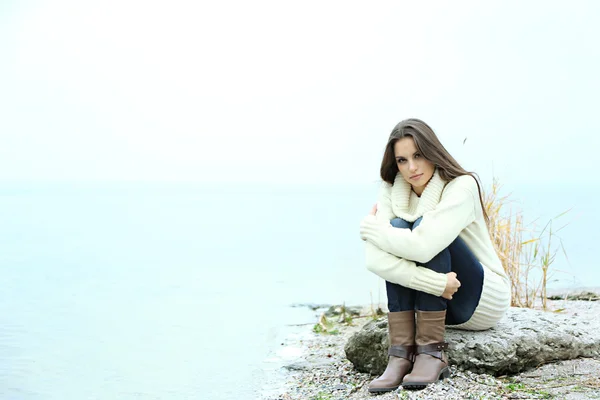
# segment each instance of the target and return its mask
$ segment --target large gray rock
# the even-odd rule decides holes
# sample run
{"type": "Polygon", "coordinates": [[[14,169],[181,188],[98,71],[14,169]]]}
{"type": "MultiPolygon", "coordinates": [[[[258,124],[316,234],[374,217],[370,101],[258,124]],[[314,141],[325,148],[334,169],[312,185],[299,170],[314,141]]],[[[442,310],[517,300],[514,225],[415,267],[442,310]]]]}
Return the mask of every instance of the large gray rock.
{"type": "MultiPolygon", "coordinates": [[[[452,347],[447,351],[450,362],[460,368],[480,373],[484,372],[496,375],[514,373],[552,361],[572,359],[579,357],[600,357],[600,327],[598,321],[587,316],[581,317],[567,316],[549,312],[518,308],[511,308],[497,326],[489,330],[477,332],[451,329],[447,329],[446,340],[452,347]]],[[[380,374],[384,371],[387,361],[388,336],[387,331],[387,317],[367,323],[363,328],[349,339],[345,347],[346,356],[354,365],[357,370],[374,374],[380,374]]]]}

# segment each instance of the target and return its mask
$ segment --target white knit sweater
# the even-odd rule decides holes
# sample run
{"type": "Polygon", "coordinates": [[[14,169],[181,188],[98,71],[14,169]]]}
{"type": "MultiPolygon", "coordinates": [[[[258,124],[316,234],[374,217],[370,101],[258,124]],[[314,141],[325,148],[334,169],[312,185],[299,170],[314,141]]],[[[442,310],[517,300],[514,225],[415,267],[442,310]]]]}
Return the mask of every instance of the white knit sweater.
{"type": "Polygon", "coordinates": [[[367,268],[387,281],[438,296],[444,292],[447,281],[446,275],[417,265],[416,263],[426,263],[446,248],[459,236],[483,265],[484,279],[480,301],[473,315],[467,322],[452,327],[471,330],[485,330],[495,325],[509,307],[511,300],[510,283],[491,241],[480,203],[477,184],[474,178],[469,175],[460,176],[447,183],[441,179],[437,169],[420,197],[415,194],[408,182],[398,173],[393,185],[385,183],[380,194],[376,216],[369,215],[361,222],[361,236],[366,239],[366,258],[367,268]],[[414,230],[393,228],[389,221],[396,217],[412,222],[423,216],[422,222],[414,230]]]}

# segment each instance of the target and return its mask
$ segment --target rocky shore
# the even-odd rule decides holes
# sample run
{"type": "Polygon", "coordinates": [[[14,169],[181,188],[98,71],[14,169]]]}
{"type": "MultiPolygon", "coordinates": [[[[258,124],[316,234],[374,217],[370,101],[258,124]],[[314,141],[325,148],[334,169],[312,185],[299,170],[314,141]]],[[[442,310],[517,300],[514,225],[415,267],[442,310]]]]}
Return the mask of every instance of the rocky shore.
{"type": "Polygon", "coordinates": [[[550,311],[540,312],[534,310],[512,309],[494,332],[475,333],[448,329],[447,340],[453,344],[453,350],[449,352],[452,374],[450,378],[418,391],[397,391],[375,396],[368,393],[367,386],[381,366],[377,358],[385,358],[384,354],[366,355],[367,349],[356,348],[352,356],[352,343],[358,337],[387,327],[384,316],[374,321],[371,309],[353,310],[355,314],[337,315],[319,319],[325,309],[316,310],[316,325],[303,327],[302,334],[290,337],[282,344],[282,348],[296,348],[295,357],[286,363],[282,383],[276,390],[262,396],[262,400],[415,399],[600,399],[600,302],[583,300],[553,300],[548,302],[550,311]],[[363,361],[359,360],[358,354],[363,354],[363,361]]]}

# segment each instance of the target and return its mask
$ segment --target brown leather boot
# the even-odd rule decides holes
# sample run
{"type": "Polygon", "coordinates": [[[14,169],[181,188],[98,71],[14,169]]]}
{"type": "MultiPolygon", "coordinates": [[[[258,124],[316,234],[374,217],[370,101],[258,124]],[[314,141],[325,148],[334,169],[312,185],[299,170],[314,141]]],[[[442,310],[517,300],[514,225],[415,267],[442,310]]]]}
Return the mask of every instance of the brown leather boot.
{"type": "Polygon", "coordinates": [[[393,391],[399,387],[405,375],[410,371],[414,360],[415,316],[415,311],[388,312],[388,323],[390,346],[388,351],[389,357],[388,364],[383,374],[378,378],[372,381],[369,386],[368,391],[372,393],[393,391]]]}
{"type": "Polygon", "coordinates": [[[403,389],[423,389],[429,384],[445,378],[449,377],[449,372],[447,356],[444,351],[448,347],[448,343],[444,342],[445,324],[446,310],[442,311],[417,311],[416,328],[416,355],[414,365],[411,373],[405,376],[402,383],[403,389]]]}

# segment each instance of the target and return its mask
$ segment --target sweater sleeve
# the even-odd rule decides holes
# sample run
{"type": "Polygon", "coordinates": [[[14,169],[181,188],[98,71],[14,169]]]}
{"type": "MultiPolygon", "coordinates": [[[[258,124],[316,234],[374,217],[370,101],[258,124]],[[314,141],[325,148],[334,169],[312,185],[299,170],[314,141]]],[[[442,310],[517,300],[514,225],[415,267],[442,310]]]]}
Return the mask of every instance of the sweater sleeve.
{"type": "MultiPolygon", "coordinates": [[[[451,186],[445,190],[440,201],[435,209],[424,214],[422,220],[418,226],[412,230],[395,228],[388,223],[376,219],[372,216],[368,216],[361,222],[361,234],[366,240],[371,242],[381,249],[395,256],[421,263],[426,263],[446,248],[456,239],[463,229],[475,220],[475,195],[471,187],[463,180],[462,184],[451,186]]],[[[476,184],[473,178],[469,177],[474,185],[476,184]]]]}
{"type": "Polygon", "coordinates": [[[426,268],[417,266],[414,262],[399,258],[382,250],[369,241],[366,241],[366,265],[368,270],[374,273],[387,281],[394,283],[416,290],[439,296],[444,292],[447,282],[446,274],[436,272],[426,268]]]}
{"type": "Polygon", "coordinates": [[[378,221],[387,222],[389,223],[395,216],[392,210],[391,197],[391,190],[392,186],[387,183],[384,183],[380,191],[377,203],[377,209],[376,218],[378,221]]]}

